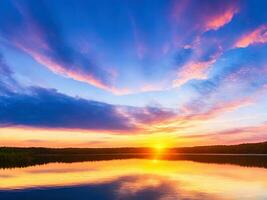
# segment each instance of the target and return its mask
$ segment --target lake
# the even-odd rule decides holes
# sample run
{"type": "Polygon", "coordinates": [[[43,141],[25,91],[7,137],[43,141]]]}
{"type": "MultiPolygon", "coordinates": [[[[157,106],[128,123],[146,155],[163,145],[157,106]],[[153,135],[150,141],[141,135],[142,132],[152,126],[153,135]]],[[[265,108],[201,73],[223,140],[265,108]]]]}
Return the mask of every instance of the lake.
{"type": "Polygon", "coordinates": [[[70,199],[85,200],[91,199],[104,200],[108,199],[125,200],[133,200],[137,199],[154,200],[199,199],[210,199],[214,200],[219,199],[267,199],[267,169],[264,167],[244,166],[232,164],[206,163],[187,160],[168,160],[146,159],[117,159],[119,160],[91,161],[68,163],[50,163],[25,167],[4,168],[0,169],[0,200],[35,200],[62,199],[66,200],[70,199]]]}

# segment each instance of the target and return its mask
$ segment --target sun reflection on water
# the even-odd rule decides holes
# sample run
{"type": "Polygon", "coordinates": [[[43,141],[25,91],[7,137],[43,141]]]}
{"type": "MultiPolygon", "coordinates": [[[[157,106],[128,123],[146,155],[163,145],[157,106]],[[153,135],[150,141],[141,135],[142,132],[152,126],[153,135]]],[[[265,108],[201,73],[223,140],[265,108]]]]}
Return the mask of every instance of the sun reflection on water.
{"type": "Polygon", "coordinates": [[[0,190],[8,189],[9,190],[17,189],[36,188],[62,186],[92,185],[115,184],[119,187],[116,191],[120,191],[124,194],[134,194],[148,188],[153,191],[157,190],[173,195],[190,195],[202,193],[213,197],[210,199],[262,199],[267,198],[267,170],[263,168],[249,168],[231,165],[210,164],[187,161],[171,161],[161,160],[156,157],[154,159],[146,160],[133,159],[91,162],[69,163],[55,163],[24,168],[0,169],[0,190]]]}

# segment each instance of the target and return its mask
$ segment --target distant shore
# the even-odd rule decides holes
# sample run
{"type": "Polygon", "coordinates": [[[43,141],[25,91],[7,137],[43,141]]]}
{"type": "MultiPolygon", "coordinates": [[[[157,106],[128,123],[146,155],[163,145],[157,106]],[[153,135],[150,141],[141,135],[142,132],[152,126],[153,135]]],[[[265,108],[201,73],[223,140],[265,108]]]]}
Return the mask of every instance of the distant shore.
{"type": "MultiPolygon", "coordinates": [[[[56,148],[34,147],[0,147],[0,153],[22,153],[45,154],[112,154],[133,153],[137,154],[142,153],[146,153],[150,154],[156,151],[154,148],[146,147],[132,147],[110,148],[56,148]]],[[[173,153],[199,153],[204,154],[202,153],[215,154],[267,154],[267,140],[266,142],[256,143],[249,143],[233,145],[217,145],[203,146],[187,147],[167,148],[163,149],[164,152],[173,153]]]]}
{"type": "Polygon", "coordinates": [[[69,162],[90,161],[94,161],[118,159],[154,159],[177,160],[190,160],[200,162],[227,163],[248,166],[252,166],[267,167],[267,142],[260,143],[256,143],[233,145],[224,145],[204,146],[192,147],[172,148],[162,149],[161,151],[151,148],[134,148],[130,147],[120,148],[49,148],[31,147],[27,148],[5,147],[0,147],[0,167],[4,168],[7,167],[24,167],[39,164],[43,164],[53,162],[69,162]]]}

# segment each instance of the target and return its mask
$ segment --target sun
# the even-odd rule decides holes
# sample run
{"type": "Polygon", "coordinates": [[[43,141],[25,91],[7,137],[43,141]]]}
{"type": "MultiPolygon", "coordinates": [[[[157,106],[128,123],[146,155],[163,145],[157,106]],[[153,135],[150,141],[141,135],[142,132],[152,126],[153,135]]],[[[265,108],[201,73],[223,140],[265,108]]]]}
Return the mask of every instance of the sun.
{"type": "Polygon", "coordinates": [[[156,144],[154,147],[156,151],[156,152],[160,153],[164,151],[165,147],[165,145],[160,143],[161,144],[156,144]]]}
{"type": "Polygon", "coordinates": [[[165,154],[167,153],[169,148],[171,148],[172,145],[173,147],[173,140],[170,138],[165,136],[167,135],[165,134],[161,133],[163,134],[158,134],[152,135],[148,138],[147,139],[147,143],[146,141],[148,148],[149,146],[151,150],[151,154],[153,152],[155,154],[165,154]]]}

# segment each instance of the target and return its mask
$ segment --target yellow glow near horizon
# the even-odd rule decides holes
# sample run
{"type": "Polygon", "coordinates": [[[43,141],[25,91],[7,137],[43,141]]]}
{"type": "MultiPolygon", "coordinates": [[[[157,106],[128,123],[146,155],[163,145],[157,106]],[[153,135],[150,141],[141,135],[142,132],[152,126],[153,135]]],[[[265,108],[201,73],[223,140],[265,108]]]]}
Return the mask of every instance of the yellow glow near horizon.
{"type": "Polygon", "coordinates": [[[86,131],[72,130],[66,130],[44,129],[21,127],[7,127],[5,128],[0,128],[0,146],[20,146],[27,147],[31,146],[54,147],[109,147],[149,147],[158,151],[162,151],[163,149],[171,146],[175,146],[174,142],[177,141],[172,136],[161,133],[143,134],[134,134],[132,135],[128,133],[121,134],[109,132],[86,131]]]}
{"type": "MultiPolygon", "coordinates": [[[[159,152],[166,151],[166,149],[173,147],[191,146],[198,145],[206,145],[213,144],[215,141],[210,141],[205,138],[183,138],[183,136],[178,137],[174,134],[166,134],[165,132],[157,133],[144,134],[138,133],[132,133],[128,132],[124,133],[119,132],[97,131],[72,130],[56,129],[44,129],[24,127],[7,127],[3,128],[0,128],[0,146],[33,147],[54,147],[58,148],[69,147],[92,148],[98,148],[105,147],[109,148],[120,147],[147,147],[151,148],[155,152],[159,152]]],[[[221,144],[225,143],[222,139],[221,144]]],[[[215,142],[218,144],[218,141],[215,142]]]]}

